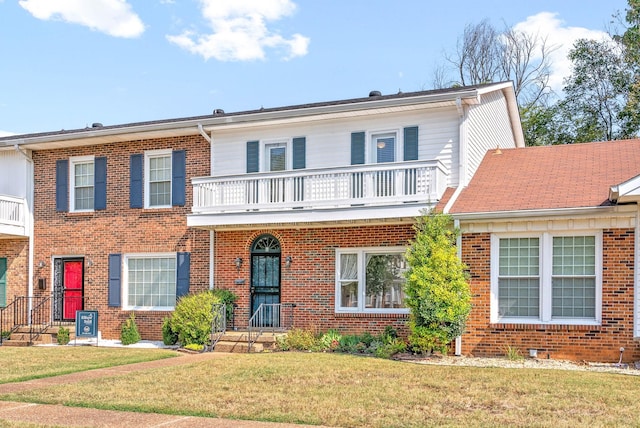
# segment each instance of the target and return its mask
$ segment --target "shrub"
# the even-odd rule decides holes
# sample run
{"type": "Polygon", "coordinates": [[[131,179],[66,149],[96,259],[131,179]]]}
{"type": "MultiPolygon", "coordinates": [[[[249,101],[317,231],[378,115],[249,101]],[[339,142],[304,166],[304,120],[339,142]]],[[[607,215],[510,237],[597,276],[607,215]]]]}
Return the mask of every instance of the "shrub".
{"type": "Polygon", "coordinates": [[[70,333],[69,329],[64,327],[60,327],[57,334],[57,343],[60,345],[67,345],[70,341],[70,333]]]}
{"type": "Polygon", "coordinates": [[[11,336],[11,331],[2,331],[1,334],[2,339],[9,339],[11,336]]]}
{"type": "Polygon", "coordinates": [[[163,341],[164,345],[175,345],[178,341],[178,334],[172,329],[171,325],[170,318],[163,318],[162,331],[163,341]]]}
{"type": "Polygon", "coordinates": [[[283,337],[277,341],[278,347],[281,350],[315,351],[320,349],[319,339],[309,330],[297,329],[292,329],[283,337]]]}
{"type": "Polygon", "coordinates": [[[183,296],[177,303],[169,322],[170,329],[177,334],[179,343],[185,347],[191,344],[205,345],[209,340],[213,318],[212,309],[214,304],[220,303],[220,299],[211,291],[205,291],[205,292],[183,296]]]}
{"type": "Polygon", "coordinates": [[[383,343],[375,349],[374,354],[376,357],[389,359],[398,353],[405,352],[407,348],[406,343],[402,339],[396,338],[390,338],[389,340],[383,343]]]}
{"type": "Polygon", "coordinates": [[[322,335],[319,341],[319,345],[321,350],[334,350],[338,348],[341,337],[340,333],[336,330],[331,329],[322,335]]]}
{"type": "Polygon", "coordinates": [[[121,330],[121,341],[122,345],[128,345],[136,343],[140,341],[141,339],[135,319],[135,314],[131,313],[130,317],[123,323],[121,330]]]}
{"type": "Polygon", "coordinates": [[[192,343],[185,346],[185,350],[186,349],[199,352],[203,350],[204,349],[204,345],[196,344],[192,343]]]}
{"type": "Polygon", "coordinates": [[[337,350],[340,352],[357,354],[358,353],[362,353],[366,350],[367,346],[361,340],[360,336],[356,335],[345,335],[340,338],[339,343],[337,350]]]}
{"type": "Polygon", "coordinates": [[[418,218],[414,227],[416,234],[407,251],[406,257],[409,267],[406,273],[405,302],[411,312],[409,325],[410,329],[409,342],[414,352],[429,353],[436,351],[446,353],[448,345],[453,339],[463,333],[471,307],[471,296],[465,273],[465,266],[459,259],[455,245],[459,231],[452,227],[452,216],[430,212],[418,218]]]}
{"type": "Polygon", "coordinates": [[[520,352],[519,348],[512,346],[506,346],[505,350],[506,358],[511,361],[520,361],[524,360],[524,356],[520,352]]]}

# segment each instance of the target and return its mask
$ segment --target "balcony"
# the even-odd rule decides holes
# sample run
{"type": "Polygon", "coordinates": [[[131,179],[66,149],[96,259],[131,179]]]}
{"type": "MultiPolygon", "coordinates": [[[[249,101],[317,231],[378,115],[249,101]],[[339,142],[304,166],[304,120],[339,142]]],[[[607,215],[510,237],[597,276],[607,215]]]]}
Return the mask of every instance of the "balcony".
{"type": "Polygon", "coordinates": [[[196,227],[231,225],[328,221],[386,218],[418,215],[420,210],[437,202],[443,194],[447,184],[447,171],[440,161],[412,161],[407,162],[360,165],[332,168],[291,170],[280,172],[246,174],[233,176],[196,178],[192,180],[194,194],[192,212],[188,217],[188,225],[196,227]]]}
{"type": "Polygon", "coordinates": [[[0,236],[27,236],[26,219],[26,201],[23,199],[4,195],[0,195],[0,236]]]}

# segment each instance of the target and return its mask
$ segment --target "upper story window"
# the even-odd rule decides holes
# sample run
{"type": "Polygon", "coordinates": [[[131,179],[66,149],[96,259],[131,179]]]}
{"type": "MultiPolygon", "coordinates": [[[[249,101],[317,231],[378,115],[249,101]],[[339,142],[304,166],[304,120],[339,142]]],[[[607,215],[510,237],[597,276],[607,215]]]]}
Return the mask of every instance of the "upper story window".
{"type": "Polygon", "coordinates": [[[145,207],[151,208],[154,207],[171,207],[171,191],[172,165],[171,150],[163,150],[161,151],[151,151],[145,153],[145,207]]]}
{"type": "Polygon", "coordinates": [[[404,294],[403,289],[405,281],[404,274],[407,268],[404,256],[406,249],[401,247],[368,248],[340,249],[336,251],[336,312],[409,313],[404,303],[404,294]]]}
{"type": "Polygon", "coordinates": [[[378,163],[395,162],[396,158],[396,132],[391,133],[375,134],[372,135],[371,148],[370,152],[371,154],[371,163],[378,163]]]}
{"type": "Polygon", "coordinates": [[[247,141],[246,146],[246,173],[265,172],[272,172],[306,168],[306,137],[295,137],[291,139],[287,139],[264,141],[247,141]]]}
{"type": "Polygon", "coordinates": [[[492,322],[523,323],[588,324],[596,324],[600,322],[601,306],[601,266],[602,254],[600,233],[567,235],[555,235],[544,233],[540,235],[520,236],[492,236],[492,322]]]}
{"type": "Polygon", "coordinates": [[[174,150],[168,149],[148,151],[143,154],[131,154],[130,159],[130,208],[165,208],[185,205],[186,179],[186,150],[174,150]]]}
{"type": "Polygon", "coordinates": [[[77,212],[90,212],[96,210],[105,210],[107,205],[107,162],[106,157],[83,156],[81,157],[72,157],[68,159],[61,159],[56,161],[56,192],[55,199],[57,211],[62,212],[66,211],[77,212]]]}
{"type": "Polygon", "coordinates": [[[70,199],[70,211],[90,211],[94,210],[94,191],[95,189],[94,156],[88,156],[86,157],[76,157],[70,158],[70,199]]]}
{"type": "Polygon", "coordinates": [[[265,144],[265,157],[266,161],[265,170],[269,172],[278,171],[283,171],[289,169],[287,162],[288,161],[287,150],[288,145],[285,141],[280,143],[269,143],[265,144]]]}

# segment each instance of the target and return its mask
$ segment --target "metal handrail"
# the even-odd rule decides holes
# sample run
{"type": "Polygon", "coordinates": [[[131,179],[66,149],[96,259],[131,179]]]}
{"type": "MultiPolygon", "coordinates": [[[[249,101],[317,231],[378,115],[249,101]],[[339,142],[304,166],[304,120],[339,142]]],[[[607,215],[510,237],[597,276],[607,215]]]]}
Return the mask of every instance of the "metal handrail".
{"type": "Polygon", "coordinates": [[[51,322],[52,320],[50,308],[51,297],[48,296],[44,298],[31,309],[30,314],[30,319],[31,321],[29,331],[29,343],[31,344],[45,331],[51,326],[51,322]]]}
{"type": "Polygon", "coordinates": [[[203,352],[209,352],[213,351],[216,345],[226,332],[227,314],[226,303],[222,303],[220,304],[213,304],[212,309],[212,316],[211,331],[209,339],[210,339],[210,343],[203,348],[203,352]]]}
{"type": "Polygon", "coordinates": [[[262,303],[258,308],[250,319],[248,325],[248,352],[251,352],[253,345],[264,332],[270,330],[273,334],[277,331],[285,331],[289,329],[293,326],[293,309],[297,305],[290,303],[266,304],[262,303]]]}

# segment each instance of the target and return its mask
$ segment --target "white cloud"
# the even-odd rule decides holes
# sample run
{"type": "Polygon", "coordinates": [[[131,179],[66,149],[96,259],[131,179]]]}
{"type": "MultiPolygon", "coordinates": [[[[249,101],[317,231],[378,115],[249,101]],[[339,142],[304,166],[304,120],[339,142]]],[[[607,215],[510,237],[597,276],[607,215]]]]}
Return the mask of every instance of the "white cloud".
{"type": "Polygon", "coordinates": [[[290,0],[200,0],[203,16],[214,32],[207,34],[198,34],[194,31],[188,30],[179,35],[168,35],[167,39],[178,46],[206,59],[213,58],[222,61],[243,61],[265,59],[265,49],[276,49],[283,52],[283,58],[288,59],[306,55],[308,51],[309,39],[301,34],[293,34],[290,38],[286,38],[274,32],[267,27],[267,22],[276,21],[293,14],[297,6],[290,0]]]}
{"type": "Polygon", "coordinates": [[[576,40],[584,38],[587,39],[606,40],[611,38],[606,32],[579,27],[569,27],[565,26],[565,22],[557,17],[557,13],[543,12],[530,16],[526,20],[515,25],[514,29],[533,36],[546,37],[548,46],[552,46],[556,49],[551,55],[551,73],[549,84],[554,92],[560,94],[563,86],[563,79],[571,74],[571,62],[567,57],[576,40]]]}
{"type": "Polygon", "coordinates": [[[115,37],[133,38],[141,35],[144,31],[144,24],[128,3],[124,0],[20,0],[19,4],[36,18],[43,20],[58,19],[70,23],[79,24],[115,37]]]}

